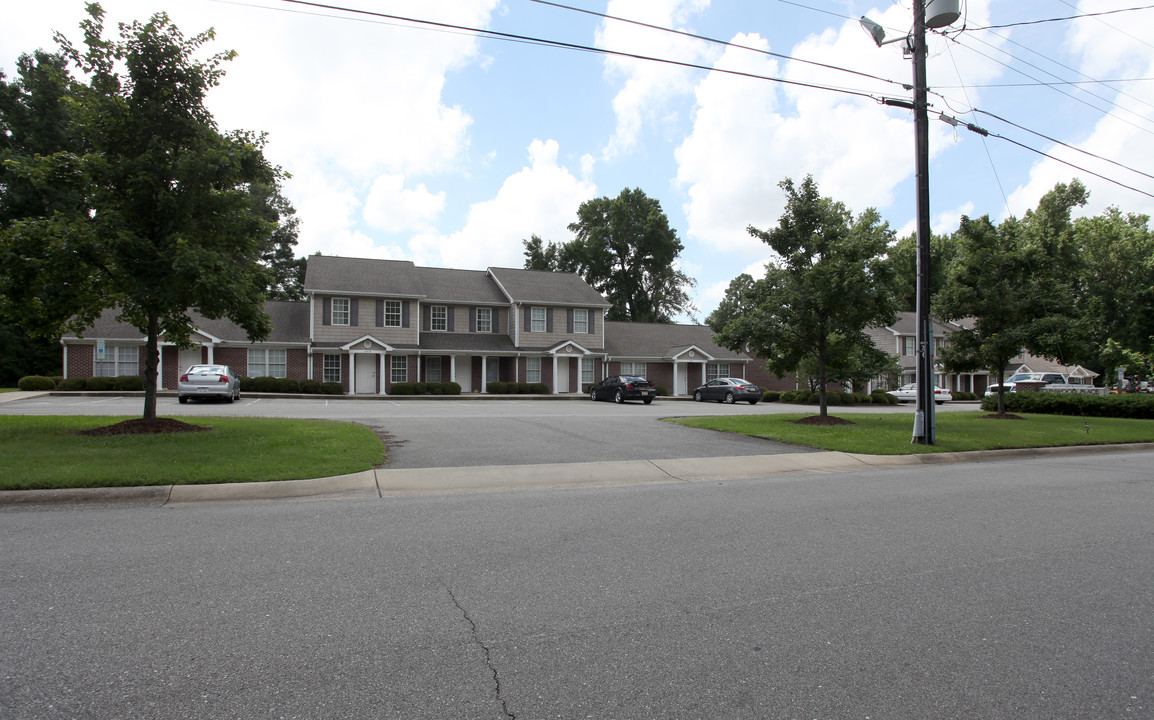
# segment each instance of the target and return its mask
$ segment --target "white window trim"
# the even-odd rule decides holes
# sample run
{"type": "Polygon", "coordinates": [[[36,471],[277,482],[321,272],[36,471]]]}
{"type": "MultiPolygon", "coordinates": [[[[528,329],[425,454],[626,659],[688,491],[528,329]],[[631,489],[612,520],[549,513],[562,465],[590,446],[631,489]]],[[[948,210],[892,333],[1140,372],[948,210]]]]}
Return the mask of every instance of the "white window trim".
{"type": "Polygon", "coordinates": [[[589,311],[586,309],[574,309],[574,333],[579,334],[588,334],[589,330],[589,311]]]}
{"type": "Polygon", "coordinates": [[[542,366],[540,357],[528,357],[527,362],[526,381],[529,383],[542,383],[542,366]]]}
{"type": "Polygon", "coordinates": [[[95,376],[111,377],[126,376],[137,376],[141,374],[139,365],[140,359],[140,346],[132,345],[105,345],[105,360],[98,360],[97,348],[94,344],[92,351],[93,355],[93,372],[95,376]],[[99,371],[107,366],[111,366],[112,375],[101,375],[99,371]],[[121,357],[121,350],[126,351],[130,350],[134,351],[131,357],[121,357]]]}
{"type": "Polygon", "coordinates": [[[630,376],[647,377],[647,364],[643,362],[620,362],[621,367],[620,374],[626,376],[630,376]]]}
{"type": "Polygon", "coordinates": [[[476,332],[483,333],[492,333],[492,308],[476,308],[476,332]]]}
{"type": "Polygon", "coordinates": [[[442,360],[441,356],[428,356],[426,359],[426,376],[425,380],[428,382],[441,382],[443,377],[442,370],[442,360]]]}
{"type": "Polygon", "coordinates": [[[544,307],[531,307],[529,332],[538,332],[543,333],[547,331],[547,309],[544,307]],[[538,318],[538,311],[540,311],[540,318],[538,318]],[[538,329],[538,323],[540,323],[540,329],[538,329]]]}
{"type": "Polygon", "coordinates": [[[430,331],[439,332],[447,332],[448,328],[448,310],[447,306],[441,305],[430,306],[430,331]]]}
{"type": "Polygon", "coordinates": [[[728,363],[707,363],[707,382],[710,380],[725,378],[731,376],[731,365],[728,363]]]}
{"type": "Polygon", "coordinates": [[[397,300],[385,300],[384,304],[383,327],[402,327],[402,308],[401,301],[397,300]],[[390,309],[395,307],[395,311],[390,309]]]}
{"type": "Polygon", "coordinates": [[[247,353],[248,373],[249,377],[260,377],[264,376],[281,378],[287,376],[287,350],[279,348],[265,348],[249,348],[247,353]],[[271,363],[270,358],[273,353],[279,353],[284,362],[271,363]],[[262,372],[258,375],[253,372],[254,368],[261,368],[262,372]],[[275,366],[280,375],[270,369],[275,366]]]}
{"type": "Polygon", "coordinates": [[[351,322],[351,300],[348,298],[332,298],[331,305],[331,324],[335,326],[350,326],[351,322]],[[343,314],[344,321],[339,323],[338,319],[338,313],[343,314]],[[344,303],[344,310],[338,310],[338,303],[344,303]]]}
{"type": "Polygon", "coordinates": [[[392,355],[390,363],[390,383],[400,383],[408,382],[408,356],[392,355]]]}
{"type": "Polygon", "coordinates": [[[580,359],[579,371],[580,375],[580,385],[582,386],[596,382],[595,377],[595,366],[594,359],[590,357],[584,357],[580,359]]]}
{"type": "Polygon", "coordinates": [[[322,361],[322,382],[341,382],[343,370],[342,367],[342,356],[334,354],[324,354],[322,361]],[[329,371],[335,371],[335,379],[331,379],[329,375],[329,371]],[[334,362],[334,366],[330,368],[330,357],[334,362]]]}

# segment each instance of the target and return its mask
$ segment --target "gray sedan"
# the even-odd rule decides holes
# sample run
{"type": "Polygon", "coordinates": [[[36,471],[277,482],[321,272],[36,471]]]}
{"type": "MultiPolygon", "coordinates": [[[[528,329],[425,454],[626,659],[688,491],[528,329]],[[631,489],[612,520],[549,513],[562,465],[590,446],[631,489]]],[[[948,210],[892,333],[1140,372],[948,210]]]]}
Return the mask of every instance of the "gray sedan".
{"type": "Polygon", "coordinates": [[[753,406],[763,397],[760,387],[740,378],[718,378],[710,381],[705,385],[695,389],[693,395],[694,401],[713,400],[730,404],[739,401],[747,401],[753,406]]]}
{"type": "Polygon", "coordinates": [[[189,398],[221,398],[230,403],[240,398],[240,380],[228,365],[193,365],[178,379],[178,401],[185,404],[189,398]]]}

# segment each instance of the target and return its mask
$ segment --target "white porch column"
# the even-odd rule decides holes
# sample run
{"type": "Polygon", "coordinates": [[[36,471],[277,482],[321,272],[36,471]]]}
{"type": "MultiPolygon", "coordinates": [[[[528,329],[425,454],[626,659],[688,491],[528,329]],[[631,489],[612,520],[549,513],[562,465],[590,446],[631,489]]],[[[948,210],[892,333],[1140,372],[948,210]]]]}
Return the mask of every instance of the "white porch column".
{"type": "Polygon", "coordinates": [[[349,367],[349,394],[353,396],[356,392],[356,364],[355,359],[357,352],[350,350],[349,353],[350,362],[349,367]]]}
{"type": "Polygon", "coordinates": [[[554,354],[552,358],[552,374],[553,394],[559,394],[558,385],[558,375],[557,356],[554,354]]]}
{"type": "Polygon", "coordinates": [[[388,393],[386,391],[387,389],[386,380],[388,376],[384,373],[389,372],[386,353],[378,353],[378,363],[379,367],[378,372],[378,392],[383,395],[388,393]]]}
{"type": "Polygon", "coordinates": [[[209,342],[206,346],[207,348],[207,364],[215,364],[214,357],[214,344],[209,342]]]}
{"type": "Polygon", "coordinates": [[[487,371],[488,372],[487,356],[483,355],[480,355],[481,363],[481,386],[480,391],[483,395],[488,393],[487,387],[488,383],[487,371]]]}
{"type": "Polygon", "coordinates": [[[674,358],[673,365],[673,387],[671,390],[671,396],[679,396],[679,370],[680,362],[674,358]]]}

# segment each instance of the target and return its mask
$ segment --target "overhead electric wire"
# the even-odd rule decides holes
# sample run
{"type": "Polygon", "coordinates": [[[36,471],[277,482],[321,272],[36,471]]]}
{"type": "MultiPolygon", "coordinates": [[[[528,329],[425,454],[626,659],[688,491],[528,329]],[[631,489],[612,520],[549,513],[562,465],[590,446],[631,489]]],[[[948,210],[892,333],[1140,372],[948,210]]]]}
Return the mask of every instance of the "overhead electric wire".
{"type": "Polygon", "coordinates": [[[866,91],[805,82],[741,71],[707,66],[696,63],[659,58],[626,52],[502,32],[378,12],[338,6],[304,0],[281,0],[281,2],[335,11],[381,18],[437,28],[468,32],[493,38],[580,51],[662,63],[675,66],[764,80],[795,86],[841,93],[881,101],[876,95],[866,91]]]}
{"type": "Polygon", "coordinates": [[[777,58],[846,73],[910,89],[909,84],[871,74],[842,67],[795,57],[697,34],[622,17],[562,4],[551,0],[531,0],[531,2],[634,25],[724,46],[741,49],[777,58]]]}
{"type": "Polygon", "coordinates": [[[973,28],[968,28],[972,30],[986,30],[1015,27],[1065,21],[1116,14],[1120,13],[1154,9],[1154,5],[1149,5],[1137,7],[1090,13],[1083,13],[1073,16],[1026,21],[973,28]]]}
{"type": "MultiPolygon", "coordinates": [[[[1149,47],[1154,48],[1152,44],[1143,39],[1136,36],[1126,31],[1116,27],[1099,18],[1092,18],[1097,22],[1121,34],[1149,47]]],[[[1078,7],[1065,0],[1060,0],[1058,1],[1077,11],[1078,7]]]]}

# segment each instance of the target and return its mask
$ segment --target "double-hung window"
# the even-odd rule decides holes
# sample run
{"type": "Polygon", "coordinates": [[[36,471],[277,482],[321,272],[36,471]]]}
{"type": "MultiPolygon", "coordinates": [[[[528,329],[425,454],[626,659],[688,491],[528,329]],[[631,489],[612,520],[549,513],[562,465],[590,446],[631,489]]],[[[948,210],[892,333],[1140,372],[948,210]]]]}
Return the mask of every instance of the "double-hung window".
{"type": "Polygon", "coordinates": [[[722,378],[730,377],[730,364],[711,363],[707,365],[707,380],[712,380],[722,378]]]}
{"type": "Polygon", "coordinates": [[[426,358],[426,382],[442,382],[442,358],[439,356],[430,356],[426,358]]]}
{"type": "Polygon", "coordinates": [[[383,325],[386,327],[401,327],[402,323],[402,314],[401,301],[397,300],[384,300],[384,307],[383,325]]]}
{"type": "Polygon", "coordinates": [[[286,350],[282,349],[250,348],[248,352],[248,376],[253,377],[273,377],[282,378],[287,376],[287,363],[286,350]]]}
{"type": "Polygon", "coordinates": [[[622,362],[620,365],[620,374],[626,376],[647,377],[646,372],[646,363],[642,362],[622,362]]]}
{"type": "Polygon", "coordinates": [[[589,332],[588,327],[588,309],[575,309],[573,314],[574,316],[574,325],[573,332],[579,334],[586,334],[589,332]]]}
{"type": "Polygon", "coordinates": [[[447,306],[431,306],[431,324],[430,329],[433,331],[447,331],[447,306]]]}
{"type": "Polygon", "coordinates": [[[331,305],[331,321],[333,325],[341,325],[346,326],[350,325],[350,300],[347,298],[333,298],[331,305]]]}
{"type": "Polygon", "coordinates": [[[527,360],[527,366],[526,381],[529,383],[538,383],[542,382],[541,377],[541,357],[529,357],[527,360]]]}
{"type": "Polygon", "coordinates": [[[478,308],[476,311],[476,331],[480,333],[488,333],[492,332],[492,308],[478,308]]]}
{"type": "Polygon", "coordinates": [[[407,382],[408,360],[407,356],[392,355],[391,358],[391,366],[390,381],[393,383],[400,383],[407,382]]]}
{"type": "Polygon", "coordinates": [[[140,375],[139,360],[139,346],[107,346],[102,358],[98,352],[94,365],[94,376],[101,377],[134,376],[140,375]]]}
{"type": "Polygon", "coordinates": [[[902,338],[903,346],[902,355],[907,356],[912,356],[916,354],[916,337],[906,336],[902,338]]]}
{"type": "Polygon", "coordinates": [[[546,308],[542,307],[531,307],[531,321],[530,332],[546,332],[546,308]]]}
{"type": "Polygon", "coordinates": [[[341,382],[342,361],[340,355],[327,354],[323,356],[323,382],[341,382]]]}
{"type": "Polygon", "coordinates": [[[594,358],[581,358],[580,371],[582,385],[591,384],[595,382],[594,377],[594,358]]]}

